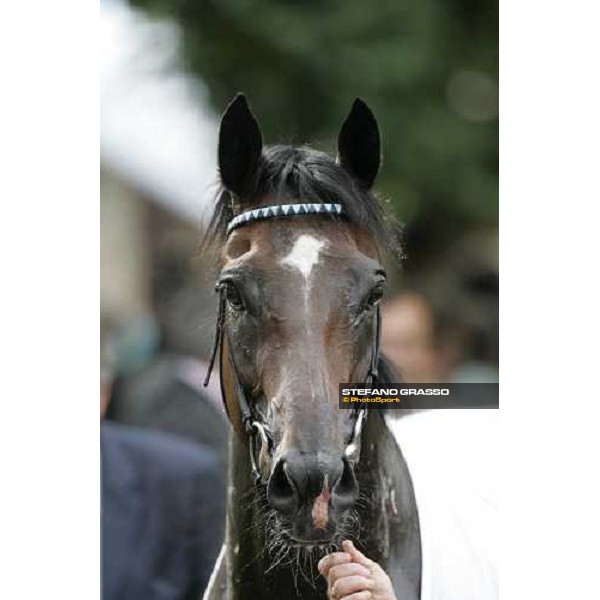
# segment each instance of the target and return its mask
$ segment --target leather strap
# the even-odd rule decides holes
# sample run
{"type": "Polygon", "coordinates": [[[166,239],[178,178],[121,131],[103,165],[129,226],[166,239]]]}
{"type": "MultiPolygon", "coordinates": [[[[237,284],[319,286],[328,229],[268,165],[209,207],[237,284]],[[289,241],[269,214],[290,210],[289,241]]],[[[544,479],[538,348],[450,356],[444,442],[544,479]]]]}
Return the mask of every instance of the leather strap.
{"type": "MultiPolygon", "coordinates": [[[[233,354],[230,350],[231,344],[225,321],[226,306],[223,288],[217,288],[220,294],[216,333],[208,371],[203,385],[208,385],[216,357],[219,351],[220,365],[219,372],[222,398],[228,418],[237,433],[246,433],[249,438],[249,447],[252,470],[252,475],[256,483],[260,482],[261,476],[256,462],[257,450],[257,434],[260,438],[261,444],[266,445],[268,452],[272,452],[272,439],[266,426],[254,416],[239,377],[238,371],[233,354]]],[[[376,384],[378,377],[378,367],[381,326],[380,309],[377,305],[374,318],[375,322],[373,337],[371,359],[365,383],[368,386],[376,384]]],[[[353,462],[357,462],[360,449],[360,438],[367,415],[367,406],[363,405],[357,410],[353,432],[344,452],[353,462]]]]}

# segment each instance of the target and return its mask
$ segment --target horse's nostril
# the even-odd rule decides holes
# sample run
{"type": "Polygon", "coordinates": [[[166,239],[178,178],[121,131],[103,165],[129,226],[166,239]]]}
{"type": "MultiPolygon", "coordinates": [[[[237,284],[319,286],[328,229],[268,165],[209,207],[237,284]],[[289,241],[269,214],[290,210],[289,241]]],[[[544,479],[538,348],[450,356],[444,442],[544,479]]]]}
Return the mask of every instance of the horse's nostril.
{"type": "Polygon", "coordinates": [[[352,468],[347,458],[343,457],[343,470],[341,476],[332,490],[332,498],[333,502],[338,509],[346,509],[353,505],[358,498],[358,484],[352,468]]]}
{"type": "Polygon", "coordinates": [[[267,490],[267,496],[269,501],[274,508],[284,513],[291,513],[296,509],[297,501],[297,494],[293,484],[286,472],[284,459],[280,459],[276,464],[269,479],[267,490]]]}

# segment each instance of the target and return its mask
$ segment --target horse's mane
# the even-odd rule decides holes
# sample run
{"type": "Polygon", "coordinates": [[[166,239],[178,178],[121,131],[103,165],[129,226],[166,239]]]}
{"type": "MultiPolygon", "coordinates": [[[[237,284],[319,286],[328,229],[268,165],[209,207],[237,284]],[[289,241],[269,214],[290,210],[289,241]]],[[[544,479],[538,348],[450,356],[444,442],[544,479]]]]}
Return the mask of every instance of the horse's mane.
{"type": "MultiPolygon", "coordinates": [[[[345,220],[359,225],[367,230],[382,248],[386,249],[398,258],[402,258],[401,230],[387,214],[379,197],[371,191],[364,188],[350,173],[327,154],[306,146],[297,147],[284,145],[275,145],[264,147],[258,168],[243,197],[235,199],[243,206],[256,207],[265,198],[271,203],[338,203],[342,205],[345,220]]],[[[221,186],[216,195],[214,211],[201,244],[201,250],[219,247],[224,243],[227,225],[235,215],[231,193],[221,186]]]]}

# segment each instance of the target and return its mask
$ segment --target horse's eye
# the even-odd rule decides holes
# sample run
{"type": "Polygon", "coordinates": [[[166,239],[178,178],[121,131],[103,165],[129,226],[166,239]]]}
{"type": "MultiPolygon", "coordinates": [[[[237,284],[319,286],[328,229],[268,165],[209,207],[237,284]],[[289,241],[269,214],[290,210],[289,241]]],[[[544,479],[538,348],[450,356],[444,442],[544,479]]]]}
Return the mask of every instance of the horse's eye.
{"type": "Polygon", "coordinates": [[[379,303],[383,296],[385,289],[384,283],[379,283],[372,289],[365,303],[365,309],[370,309],[374,307],[379,303]]]}
{"type": "Polygon", "coordinates": [[[239,291],[232,282],[226,282],[224,285],[224,291],[226,300],[230,307],[236,311],[240,311],[244,309],[244,303],[241,295],[239,291]]]}

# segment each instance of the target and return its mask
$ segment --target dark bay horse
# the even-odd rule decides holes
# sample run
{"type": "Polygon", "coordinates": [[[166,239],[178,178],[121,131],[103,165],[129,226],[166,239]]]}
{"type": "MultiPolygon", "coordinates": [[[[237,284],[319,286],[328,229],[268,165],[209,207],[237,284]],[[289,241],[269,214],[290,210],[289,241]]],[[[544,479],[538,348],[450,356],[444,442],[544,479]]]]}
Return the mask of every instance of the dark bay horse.
{"type": "Polygon", "coordinates": [[[207,239],[220,250],[219,311],[215,351],[220,350],[220,373],[223,398],[231,424],[226,541],[204,599],[253,600],[326,599],[326,586],[316,569],[316,562],[348,538],[389,573],[399,600],[420,598],[421,548],[418,516],[409,470],[380,410],[339,410],[338,383],[392,382],[394,377],[379,353],[379,304],[387,279],[380,261],[383,246],[391,239],[389,222],[371,189],[380,165],[380,140],[377,122],[365,103],[357,99],[339,134],[337,160],[307,147],[276,146],[263,147],[261,131],[243,95],[237,95],[222,117],[218,154],[222,186],[207,239]]]}

